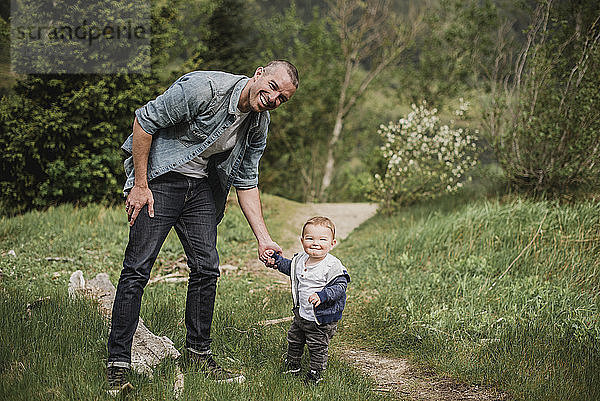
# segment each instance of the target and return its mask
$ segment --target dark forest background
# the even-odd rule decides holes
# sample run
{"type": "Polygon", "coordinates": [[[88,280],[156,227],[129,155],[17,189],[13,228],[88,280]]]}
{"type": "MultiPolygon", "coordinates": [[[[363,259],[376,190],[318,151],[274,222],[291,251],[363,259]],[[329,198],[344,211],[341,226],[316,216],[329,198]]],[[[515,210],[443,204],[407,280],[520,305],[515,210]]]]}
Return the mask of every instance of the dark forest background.
{"type": "Polygon", "coordinates": [[[485,179],[491,165],[499,167],[501,181],[533,193],[553,194],[571,188],[598,188],[597,155],[598,124],[591,117],[598,109],[598,2],[571,0],[558,2],[493,0],[370,1],[152,0],[151,72],[143,74],[42,74],[20,75],[10,71],[10,8],[6,1],[0,5],[0,170],[0,203],[5,212],[18,212],[65,202],[116,202],[122,199],[123,172],[120,145],[130,133],[134,110],[166,89],[177,77],[191,70],[221,70],[251,76],[256,68],[271,59],[284,58],[294,63],[300,71],[300,89],[289,103],[272,113],[267,150],[261,162],[261,190],[299,201],[366,201],[372,175],[382,170],[381,139],[377,134],[378,125],[401,118],[413,104],[425,100],[448,115],[462,97],[472,104],[472,118],[463,124],[481,131],[479,179],[485,179]],[[541,149],[526,159],[510,153],[518,141],[521,147],[541,149]],[[323,181],[329,156],[334,158],[330,182],[323,181]],[[525,48],[530,50],[526,65],[517,72],[525,48]],[[557,162],[552,156],[557,150],[570,155],[557,162]],[[531,104],[535,93],[535,107],[518,109],[515,105],[531,104]],[[338,138],[332,139],[336,123],[342,123],[338,138]],[[546,12],[546,25],[535,28],[546,12]],[[587,72],[578,80],[573,71],[580,75],[585,66],[587,72]],[[574,160],[584,152],[590,157],[574,160]],[[367,35],[378,38],[368,43],[367,35]],[[524,82],[515,90],[515,82],[524,82]]]}

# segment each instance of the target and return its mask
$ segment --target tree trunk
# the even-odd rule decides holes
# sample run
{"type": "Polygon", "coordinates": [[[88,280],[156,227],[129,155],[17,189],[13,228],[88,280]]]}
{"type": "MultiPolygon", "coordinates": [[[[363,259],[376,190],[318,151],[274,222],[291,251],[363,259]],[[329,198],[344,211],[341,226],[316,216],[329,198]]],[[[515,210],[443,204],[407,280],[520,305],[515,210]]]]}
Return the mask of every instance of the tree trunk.
{"type": "Polygon", "coordinates": [[[326,201],[325,194],[331,183],[333,177],[335,161],[334,153],[334,149],[339,139],[343,126],[343,117],[342,110],[339,110],[336,119],[332,136],[329,142],[327,158],[325,166],[325,169],[319,194],[319,199],[321,202],[326,201]]]}

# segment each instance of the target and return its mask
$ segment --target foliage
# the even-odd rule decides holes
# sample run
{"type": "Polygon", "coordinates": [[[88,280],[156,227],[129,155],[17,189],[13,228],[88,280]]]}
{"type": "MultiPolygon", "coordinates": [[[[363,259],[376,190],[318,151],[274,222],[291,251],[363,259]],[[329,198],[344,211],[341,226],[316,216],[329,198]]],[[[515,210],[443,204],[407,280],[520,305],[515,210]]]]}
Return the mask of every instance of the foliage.
{"type": "MultiPolygon", "coordinates": [[[[436,108],[428,109],[424,100],[419,106],[413,105],[410,113],[396,123],[391,122],[386,126],[381,124],[378,134],[384,138],[384,145],[380,148],[385,165],[383,174],[375,174],[374,188],[371,195],[373,200],[382,203],[382,209],[388,212],[419,200],[435,198],[447,192],[454,192],[463,185],[462,179],[466,171],[476,164],[476,143],[477,137],[464,128],[455,128],[453,120],[449,125],[442,125],[436,108]]],[[[460,118],[468,108],[468,103],[461,100],[460,108],[454,112],[460,118]]]]}
{"type": "Polygon", "coordinates": [[[493,146],[497,157],[513,186],[535,194],[558,194],[576,188],[600,188],[600,122],[597,117],[600,106],[600,17],[600,5],[596,2],[557,2],[546,0],[539,2],[532,16],[526,42],[520,52],[512,57],[507,51],[510,45],[500,32],[498,39],[498,55],[496,67],[492,72],[492,97],[486,111],[486,131],[493,146]]]}
{"type": "MultiPolygon", "coordinates": [[[[489,88],[487,80],[481,78],[494,64],[493,44],[503,41],[492,35],[499,26],[500,15],[509,14],[521,19],[523,6],[509,6],[509,2],[437,0],[428,3],[427,13],[414,15],[424,30],[414,34],[414,46],[404,47],[405,43],[390,44],[393,38],[384,39],[383,53],[373,53],[376,46],[367,45],[359,49],[363,56],[352,57],[351,42],[362,34],[371,39],[368,23],[365,30],[350,29],[340,36],[341,21],[334,21],[334,2],[318,3],[223,0],[159,0],[153,6],[153,69],[150,74],[132,76],[20,76],[19,94],[11,90],[15,75],[8,72],[0,90],[5,96],[0,107],[0,142],[9,151],[0,156],[0,198],[11,208],[25,209],[60,202],[117,199],[122,178],[120,144],[129,132],[134,109],[151,99],[181,74],[192,69],[221,69],[248,75],[271,58],[287,58],[299,67],[300,88],[292,100],[272,114],[267,151],[261,161],[261,185],[264,190],[298,200],[316,200],[322,191],[324,174],[329,152],[333,157],[331,183],[323,196],[333,200],[365,200],[360,190],[378,158],[372,156],[382,140],[373,134],[379,122],[396,118],[410,103],[424,97],[440,108],[457,93],[482,92],[489,88]],[[393,59],[379,72],[378,61],[401,50],[402,57],[393,59]],[[337,115],[343,88],[346,83],[346,107],[337,115]],[[330,146],[339,115],[343,124],[338,124],[339,142],[330,146]],[[355,96],[365,85],[369,87],[361,96],[355,96]],[[74,96],[79,96],[77,108],[72,107],[74,96]],[[345,81],[349,65],[352,78],[345,81]],[[59,151],[40,151],[44,147],[59,151]]],[[[356,6],[357,12],[344,22],[349,26],[360,17],[371,18],[360,10],[367,2],[338,2],[340,17],[356,6]]],[[[382,18],[396,14],[407,17],[413,2],[390,0],[382,18]]],[[[573,117],[596,107],[594,87],[590,83],[588,98],[581,101],[581,110],[570,107],[573,117]]],[[[514,97],[495,96],[498,111],[506,111],[514,97]]],[[[411,23],[394,24],[412,39],[411,23]]],[[[0,29],[2,40],[8,40],[8,24],[2,22],[0,29]]],[[[509,29],[505,38],[524,28],[519,22],[509,29]]],[[[567,137],[564,148],[571,146],[567,137]]],[[[594,70],[589,67],[586,77],[594,70]]]]}
{"type": "Polygon", "coordinates": [[[120,145],[129,132],[134,110],[160,92],[160,79],[172,81],[174,73],[180,74],[183,68],[196,69],[224,68],[236,73],[252,73],[256,67],[273,58],[285,58],[295,63],[300,71],[300,89],[290,102],[272,114],[267,151],[261,161],[261,186],[271,192],[299,200],[314,198],[322,170],[321,161],[327,149],[325,138],[333,126],[332,105],[339,90],[336,77],[340,76],[340,68],[334,59],[340,47],[328,20],[317,7],[300,17],[293,4],[281,14],[265,14],[252,2],[240,8],[240,18],[245,23],[238,23],[225,10],[236,1],[198,1],[193,3],[199,7],[181,6],[177,15],[175,0],[154,9],[155,31],[153,46],[155,63],[151,75],[119,76],[86,75],[42,76],[21,76],[18,93],[3,102],[0,120],[0,142],[11,151],[0,156],[0,166],[4,174],[0,187],[1,195],[7,205],[20,210],[61,202],[84,202],[116,199],[120,191],[122,176],[120,145]],[[169,57],[190,57],[184,65],[162,68],[169,57]],[[240,48],[250,38],[256,38],[256,43],[240,53],[240,48]],[[60,151],[41,151],[47,147],[60,151]],[[226,36],[234,36],[236,40],[226,40],[226,36]],[[245,39],[239,39],[241,30],[245,39]]]}
{"type": "Polygon", "coordinates": [[[31,75],[17,84],[15,95],[6,98],[0,107],[0,120],[3,129],[0,143],[6,151],[0,157],[0,165],[3,171],[0,187],[3,197],[9,206],[21,209],[44,206],[57,201],[76,201],[87,202],[108,199],[115,199],[120,190],[118,179],[121,175],[122,157],[114,150],[126,137],[131,120],[131,112],[141,100],[140,96],[149,95],[150,90],[126,75],[107,78],[99,76],[57,76],[53,79],[31,75]]]}
{"type": "MultiPolygon", "coordinates": [[[[3,98],[0,107],[0,145],[4,150],[0,156],[0,195],[5,205],[11,210],[20,211],[36,207],[44,207],[57,202],[91,202],[117,199],[122,187],[122,156],[119,151],[120,145],[130,133],[134,110],[157,94],[159,83],[155,73],[133,74],[120,73],[113,75],[89,74],[33,74],[20,76],[13,93],[3,98]]],[[[174,2],[167,2],[152,9],[152,20],[155,33],[151,40],[153,51],[151,60],[154,70],[158,69],[165,60],[164,50],[170,46],[170,28],[166,27],[174,15],[174,2]]]]}
{"type": "Polygon", "coordinates": [[[215,8],[208,19],[205,26],[206,31],[205,38],[202,42],[203,47],[194,55],[193,64],[201,69],[225,71],[238,74],[252,74],[256,67],[253,63],[255,56],[252,52],[256,51],[253,47],[253,42],[256,38],[257,30],[250,13],[248,2],[241,0],[219,0],[215,8]]]}
{"type": "Polygon", "coordinates": [[[339,43],[333,31],[329,20],[321,15],[322,11],[315,7],[312,11],[312,16],[306,24],[297,13],[296,8],[293,4],[285,13],[269,19],[260,26],[265,50],[261,59],[285,58],[295,64],[299,71],[299,87],[293,98],[287,103],[272,113],[266,152],[261,160],[261,186],[268,192],[296,200],[314,200],[318,191],[327,149],[327,137],[333,126],[333,109],[339,89],[338,77],[341,73],[341,67],[337,60],[337,56],[340,52],[339,43]]]}
{"type": "Polygon", "coordinates": [[[409,55],[397,69],[397,74],[403,77],[403,84],[399,91],[399,96],[412,102],[425,98],[438,107],[460,94],[474,89],[485,88],[486,82],[483,78],[486,70],[494,62],[494,41],[500,18],[497,2],[489,0],[440,0],[431,2],[427,9],[422,33],[418,35],[415,46],[408,50],[409,55]]]}
{"type": "Polygon", "coordinates": [[[8,93],[10,88],[14,82],[14,77],[10,70],[10,26],[7,21],[3,18],[3,14],[0,9],[0,98],[4,95],[8,93]]]}

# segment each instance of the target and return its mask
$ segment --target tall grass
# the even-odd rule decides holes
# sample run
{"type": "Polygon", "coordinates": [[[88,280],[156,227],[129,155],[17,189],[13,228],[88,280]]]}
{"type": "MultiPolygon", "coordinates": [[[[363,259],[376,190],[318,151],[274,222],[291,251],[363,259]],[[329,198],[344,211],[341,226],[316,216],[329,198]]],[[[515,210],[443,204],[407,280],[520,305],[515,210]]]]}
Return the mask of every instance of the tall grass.
{"type": "Polygon", "coordinates": [[[517,199],[464,201],[455,197],[405,209],[389,219],[379,215],[352,235],[338,251],[342,260],[348,261],[353,277],[348,308],[353,311],[350,322],[346,322],[353,337],[384,351],[399,355],[407,355],[435,370],[475,382],[499,385],[519,400],[600,400],[600,325],[599,321],[600,249],[600,216],[597,203],[587,202],[568,205],[517,199]],[[528,246],[543,221],[534,243],[528,246]],[[500,278],[513,261],[512,267],[500,278]]]}
{"type": "MultiPolygon", "coordinates": [[[[335,251],[352,273],[347,311],[332,346],[351,339],[391,354],[406,355],[434,370],[471,382],[497,385],[518,400],[600,400],[600,294],[600,219],[597,202],[580,202],[569,205],[521,200],[515,197],[482,200],[449,197],[403,210],[392,217],[376,216],[354,233],[335,251]]],[[[117,282],[127,238],[127,222],[122,208],[64,206],[0,220],[0,399],[18,400],[104,399],[107,327],[91,302],[70,299],[65,295],[69,273],[80,268],[88,278],[104,270],[117,282]]],[[[371,382],[333,357],[325,386],[309,388],[300,381],[281,377],[279,369],[285,349],[287,324],[263,327],[256,322],[288,315],[290,304],[288,290],[275,287],[268,280],[241,270],[220,279],[213,327],[214,349],[225,366],[243,372],[249,380],[242,386],[220,386],[188,373],[184,399],[346,399],[369,400],[382,398],[369,390],[371,382]]],[[[185,334],[183,319],[185,284],[159,284],[146,287],[141,314],[153,333],[169,336],[181,350],[185,334]]],[[[239,209],[232,203],[220,228],[219,246],[223,263],[239,264],[255,256],[255,241],[239,209]]],[[[153,379],[133,375],[135,390],[129,399],[173,399],[174,362],[168,360],[157,369],[153,379]]],[[[265,213],[275,239],[279,238],[297,204],[269,196],[264,197],[265,213]]],[[[175,235],[171,234],[162,249],[154,274],[184,254],[175,235]]]]}
{"type": "MultiPolygon", "coordinates": [[[[107,208],[93,205],[81,208],[64,205],[41,212],[33,212],[17,217],[0,219],[0,361],[0,400],[92,400],[111,399],[105,392],[106,345],[109,329],[91,301],[69,299],[67,295],[68,278],[73,271],[81,268],[88,279],[100,272],[108,272],[114,284],[118,278],[128,231],[124,208],[107,208]],[[16,256],[8,254],[13,249],[16,256]]],[[[275,289],[269,281],[241,269],[235,273],[222,276],[219,281],[212,333],[216,357],[225,367],[242,372],[248,378],[244,385],[218,385],[192,373],[187,373],[183,400],[273,400],[328,399],[372,400],[384,398],[370,391],[371,382],[335,358],[331,362],[324,385],[317,387],[306,386],[301,379],[291,379],[280,374],[282,358],[286,348],[286,324],[263,327],[257,322],[290,315],[290,297],[287,289],[275,289]]],[[[184,313],[186,285],[161,283],[146,287],[140,315],[155,334],[169,336],[180,351],[185,345],[184,313]]],[[[232,203],[219,230],[219,246],[222,263],[240,264],[256,256],[255,240],[239,209],[232,203]]],[[[133,374],[135,390],[127,399],[140,400],[172,400],[176,362],[167,360],[156,369],[153,379],[133,374]]],[[[263,202],[273,236],[276,240],[298,204],[265,195],[263,202]]],[[[184,254],[175,233],[171,233],[164,244],[154,269],[155,274],[184,254]]]]}

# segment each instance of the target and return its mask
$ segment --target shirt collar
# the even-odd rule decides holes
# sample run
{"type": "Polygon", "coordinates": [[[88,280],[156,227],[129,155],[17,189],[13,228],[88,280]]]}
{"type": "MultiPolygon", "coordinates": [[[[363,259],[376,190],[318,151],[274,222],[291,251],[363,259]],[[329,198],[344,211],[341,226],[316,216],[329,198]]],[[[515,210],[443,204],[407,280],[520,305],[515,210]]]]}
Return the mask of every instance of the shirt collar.
{"type": "Polygon", "coordinates": [[[237,109],[240,98],[241,93],[245,86],[248,82],[251,79],[246,77],[242,79],[235,85],[230,99],[229,106],[228,110],[230,114],[235,114],[235,113],[237,109]]]}

